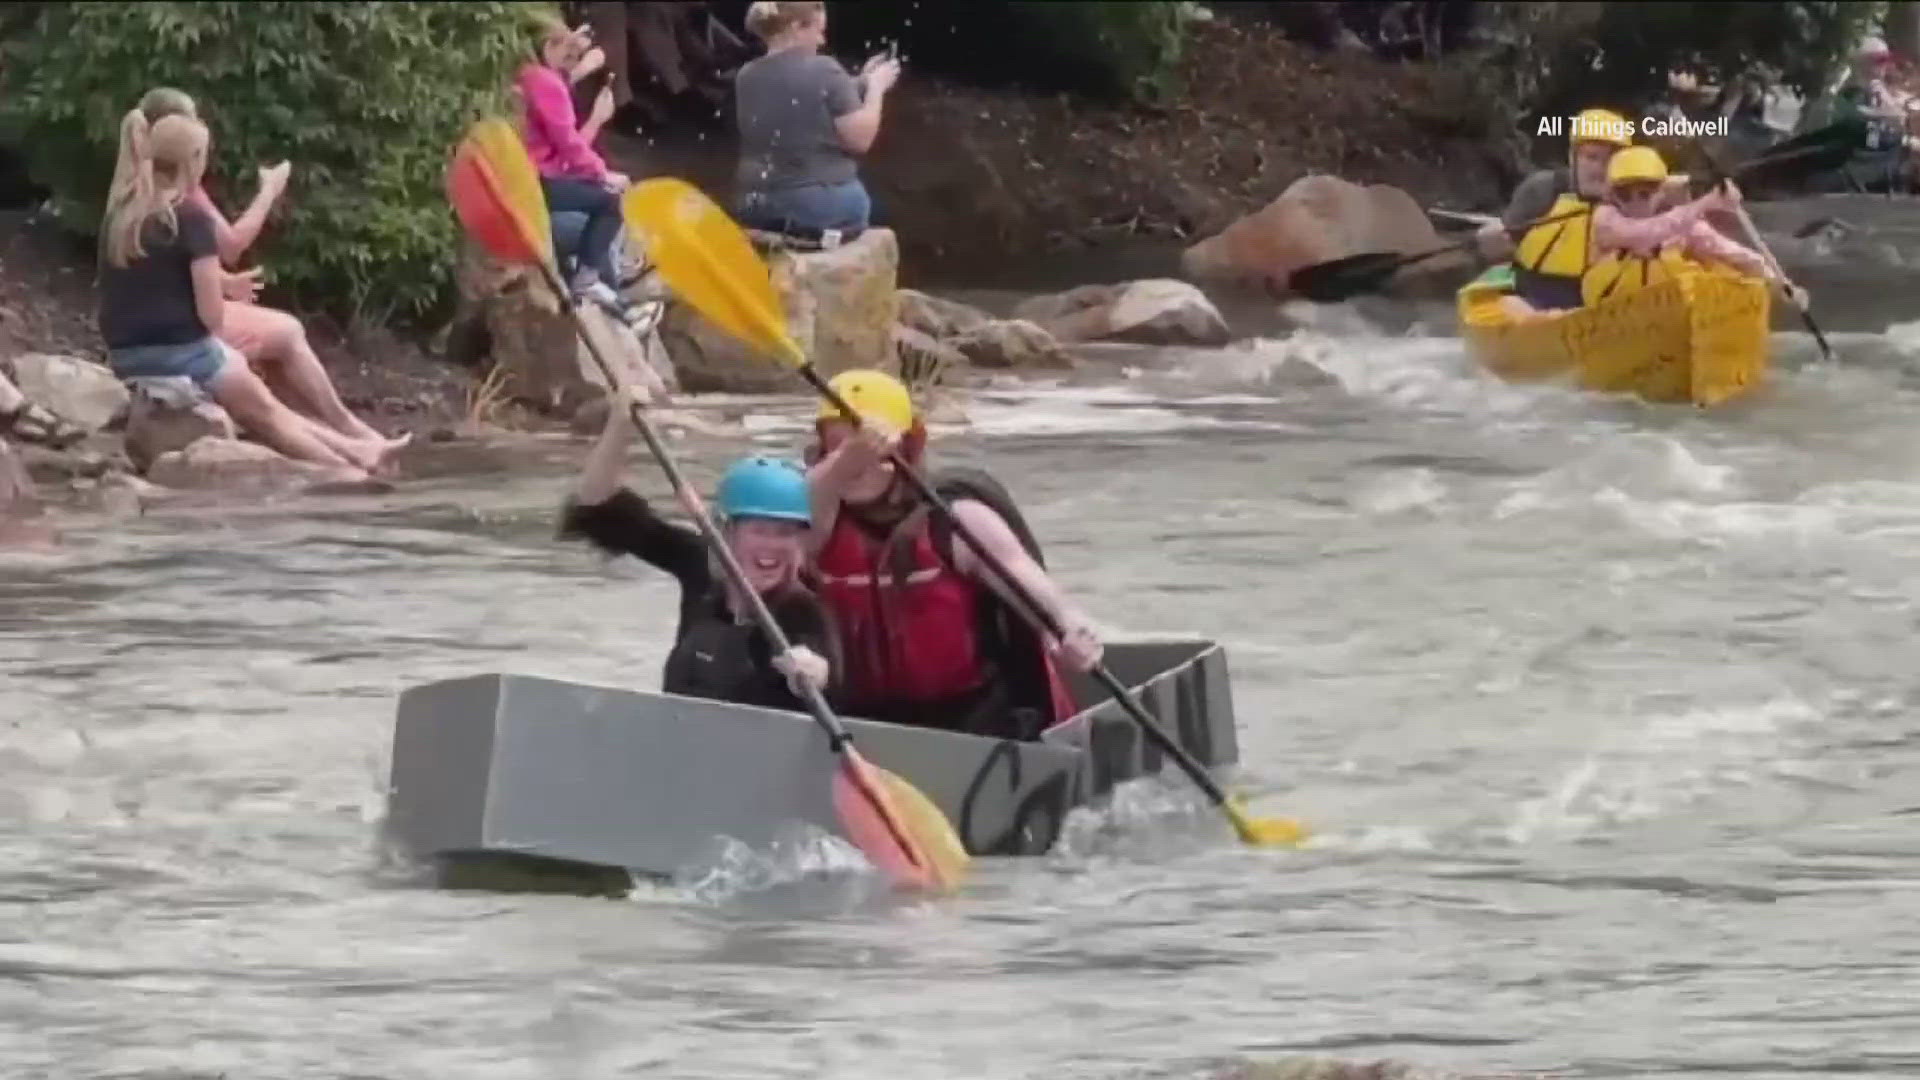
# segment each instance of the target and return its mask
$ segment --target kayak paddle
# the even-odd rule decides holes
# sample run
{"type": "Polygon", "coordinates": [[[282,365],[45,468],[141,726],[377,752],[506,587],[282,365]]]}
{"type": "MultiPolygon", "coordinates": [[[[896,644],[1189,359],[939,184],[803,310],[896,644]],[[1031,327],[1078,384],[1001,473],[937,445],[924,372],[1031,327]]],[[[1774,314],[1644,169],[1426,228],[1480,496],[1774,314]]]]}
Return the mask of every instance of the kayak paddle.
{"type": "MultiPolygon", "coordinates": [[[[1374,291],[1383,286],[1402,268],[1446,254],[1467,250],[1479,243],[1477,235],[1441,247],[1410,255],[1391,252],[1367,252],[1297,268],[1288,276],[1289,291],[1314,302],[1331,303],[1374,291]]],[[[1582,210],[1532,222],[1522,228],[1527,229],[1572,219],[1589,212],[1582,210]]]]}
{"type": "MultiPolygon", "coordinates": [[[[1391,252],[1367,252],[1298,268],[1289,275],[1288,291],[1315,302],[1332,303],[1375,291],[1385,285],[1400,269],[1450,252],[1470,249],[1479,243],[1475,236],[1424,252],[1408,255],[1391,252]]],[[[1799,147],[1772,154],[1762,154],[1736,168],[1735,172],[1740,173],[1825,151],[1824,147],[1799,147]]],[[[1519,232],[1581,216],[1585,210],[1529,222],[1510,232],[1519,232]]],[[[1463,221],[1469,216],[1439,210],[1463,221]]]]}
{"type": "MultiPolygon", "coordinates": [[[[678,296],[723,331],[758,350],[789,363],[810,386],[851,421],[858,423],[858,416],[820,374],[788,332],[768,269],[738,225],[700,191],[678,178],[653,178],[635,185],[623,198],[623,212],[631,233],[645,245],[654,268],[678,296]]],[[[1296,845],[1307,836],[1304,824],[1290,818],[1253,818],[1187,752],[1154,721],[1103,663],[1094,667],[1093,676],[1165,756],[1174,760],[1228,818],[1242,842],[1257,845],[1296,845]]],[[[895,449],[888,455],[898,474],[962,537],[1017,601],[1028,620],[1060,640],[1066,634],[1050,611],[1035,601],[1005,567],[954,515],[950,506],[895,449]]]]}
{"type": "MultiPolygon", "coordinates": [[[[1744,203],[1735,209],[1735,214],[1750,241],[1761,256],[1770,272],[1784,285],[1793,287],[1748,214],[1744,203]]],[[[1794,299],[1793,304],[1820,349],[1824,359],[1830,363],[1834,361],[1834,354],[1825,336],[1813,318],[1807,306],[1794,299]]],[[[1696,139],[1696,148],[1708,166],[1713,184],[1717,185],[1726,179],[1727,174],[1723,172],[1703,141],[1696,139]]]]}
{"type": "MultiPolygon", "coordinates": [[[[851,737],[814,686],[805,680],[795,680],[810,713],[826,733],[838,761],[831,799],[845,834],[875,867],[905,887],[928,890],[950,890],[963,874],[970,860],[946,816],[922,793],[901,778],[866,761],[851,745],[851,737]]],[[[574,318],[580,335],[614,395],[621,385],[560,280],[551,245],[551,225],[538,176],[517,132],[502,119],[490,118],[476,122],[456,151],[447,178],[448,194],[463,225],[494,256],[506,262],[537,268],[574,318]]],[[[683,499],[736,594],[744,598],[776,657],[790,650],[790,642],[745,575],[718,529],[696,499],[683,499]]],[[[632,418],[677,495],[685,495],[688,486],[676,462],[640,407],[632,408],[632,418]]]]}

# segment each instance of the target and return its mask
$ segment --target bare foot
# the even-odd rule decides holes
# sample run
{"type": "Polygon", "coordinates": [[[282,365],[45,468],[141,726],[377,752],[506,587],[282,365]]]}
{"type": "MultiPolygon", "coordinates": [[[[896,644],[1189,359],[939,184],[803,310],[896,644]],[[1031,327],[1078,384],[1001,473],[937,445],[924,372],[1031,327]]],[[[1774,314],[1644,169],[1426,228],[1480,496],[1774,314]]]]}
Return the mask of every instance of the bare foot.
{"type": "Polygon", "coordinates": [[[391,439],[381,439],[380,444],[380,450],[377,459],[377,471],[389,471],[395,456],[412,442],[413,436],[410,432],[391,439]]]}

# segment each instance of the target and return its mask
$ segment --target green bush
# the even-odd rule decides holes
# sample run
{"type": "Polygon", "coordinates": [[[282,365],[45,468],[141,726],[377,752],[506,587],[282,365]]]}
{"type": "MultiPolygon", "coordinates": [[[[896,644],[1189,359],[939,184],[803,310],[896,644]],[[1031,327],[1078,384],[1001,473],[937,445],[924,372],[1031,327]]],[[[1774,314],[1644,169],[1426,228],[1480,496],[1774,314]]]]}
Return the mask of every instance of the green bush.
{"type": "Polygon", "coordinates": [[[1170,81],[1180,57],[1188,16],[1186,3],[1137,0],[1082,0],[1066,3],[1050,0],[1012,0],[1008,6],[1025,39],[1048,59],[1085,72],[1089,80],[1106,84],[1103,89],[1142,99],[1163,98],[1170,89],[1170,81]]]}
{"type": "Polygon", "coordinates": [[[300,306],[385,318],[420,318],[449,298],[458,227],[442,193],[446,160],[464,127],[477,116],[501,109],[508,81],[532,40],[528,16],[541,5],[514,2],[328,3],[274,2],[43,3],[32,20],[8,35],[0,75],[0,135],[20,148],[35,179],[53,191],[61,218],[88,235],[96,233],[113,166],[121,118],[153,85],[175,86],[193,95],[213,134],[208,186],[231,217],[257,189],[256,165],[292,161],[292,184],[256,250],[275,294],[300,306]]]}

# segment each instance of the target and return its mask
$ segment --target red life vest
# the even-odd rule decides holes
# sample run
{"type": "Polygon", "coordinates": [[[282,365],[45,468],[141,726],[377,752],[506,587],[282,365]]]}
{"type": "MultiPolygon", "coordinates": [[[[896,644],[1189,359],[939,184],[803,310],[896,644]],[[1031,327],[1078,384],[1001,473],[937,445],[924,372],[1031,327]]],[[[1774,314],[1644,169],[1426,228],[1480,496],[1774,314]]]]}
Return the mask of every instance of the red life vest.
{"type": "Polygon", "coordinates": [[[906,557],[900,558],[886,537],[877,537],[844,511],[816,560],[819,597],[833,615],[841,638],[843,692],[851,709],[918,701],[929,702],[958,697],[978,690],[990,675],[977,641],[980,586],[948,566],[936,553],[928,530],[921,527],[911,539],[899,538],[906,557]]]}

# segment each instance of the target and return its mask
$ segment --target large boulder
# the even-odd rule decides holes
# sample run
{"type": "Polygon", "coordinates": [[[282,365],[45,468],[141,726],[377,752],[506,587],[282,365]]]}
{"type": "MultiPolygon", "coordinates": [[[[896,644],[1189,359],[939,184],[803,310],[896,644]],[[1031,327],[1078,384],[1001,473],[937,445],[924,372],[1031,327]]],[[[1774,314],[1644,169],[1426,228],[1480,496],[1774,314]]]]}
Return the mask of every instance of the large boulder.
{"type": "Polygon", "coordinates": [[[936,340],[949,338],[973,329],[992,320],[992,316],[981,310],[959,302],[935,296],[911,289],[898,289],[899,324],[936,340]]]}
{"type": "Polygon", "coordinates": [[[291,459],[266,446],[252,442],[208,436],[196,440],[187,447],[160,455],[147,472],[148,481],[168,488],[204,491],[212,490],[256,494],[296,488],[330,480],[334,471],[319,465],[291,459]]]}
{"type": "Polygon", "coordinates": [[[975,366],[986,368],[1070,368],[1075,364],[1054,335],[1029,319],[991,320],[944,341],[975,366]]]}
{"type": "Polygon", "coordinates": [[[1220,346],[1229,342],[1233,336],[1222,315],[1200,290],[1188,283],[1169,279],[1149,279],[1114,285],[1086,285],[1061,294],[1032,298],[1015,307],[1015,316],[1039,324],[1061,342],[1114,341],[1152,345],[1220,346]]]}
{"type": "Polygon", "coordinates": [[[66,356],[33,353],[16,357],[8,363],[12,380],[28,398],[75,424],[92,431],[98,431],[111,425],[129,405],[129,393],[112,371],[101,364],[66,356]]]}
{"type": "Polygon", "coordinates": [[[605,397],[605,380],[581,332],[582,325],[605,359],[624,375],[649,370],[670,390],[676,386],[672,365],[655,334],[642,341],[631,327],[594,302],[577,305],[578,320],[557,302],[551,291],[531,275],[503,278],[498,291],[484,301],[492,364],[504,372],[503,390],[508,397],[552,414],[571,417],[587,404],[605,397]]]}
{"type": "Polygon", "coordinates": [[[239,438],[236,426],[228,413],[185,377],[129,380],[131,398],[124,441],[127,456],[136,471],[145,474],[162,455],[184,449],[205,436],[230,440],[239,438]]]}
{"type": "MultiPolygon", "coordinates": [[[[849,243],[819,252],[774,251],[766,260],[792,338],[825,376],[850,368],[896,370],[894,328],[899,312],[897,284],[899,252],[896,236],[890,229],[870,229],[849,243]]],[[[675,302],[662,325],[661,337],[684,389],[697,392],[761,393],[792,389],[795,383],[776,358],[761,355],[732,339],[691,309],[675,302]]]]}
{"type": "MultiPolygon", "coordinates": [[[[1190,247],[1182,255],[1183,270],[1189,278],[1264,286],[1274,296],[1287,296],[1290,273],[1305,266],[1367,252],[1419,253],[1442,245],[1429,217],[1405,191],[1386,185],[1360,186],[1332,175],[1316,174],[1298,179],[1268,206],[1233,223],[1221,232],[1190,247]]],[[[1471,256],[1461,253],[1431,259],[1401,272],[1401,279],[1458,271],[1471,265],[1471,256]]]]}

